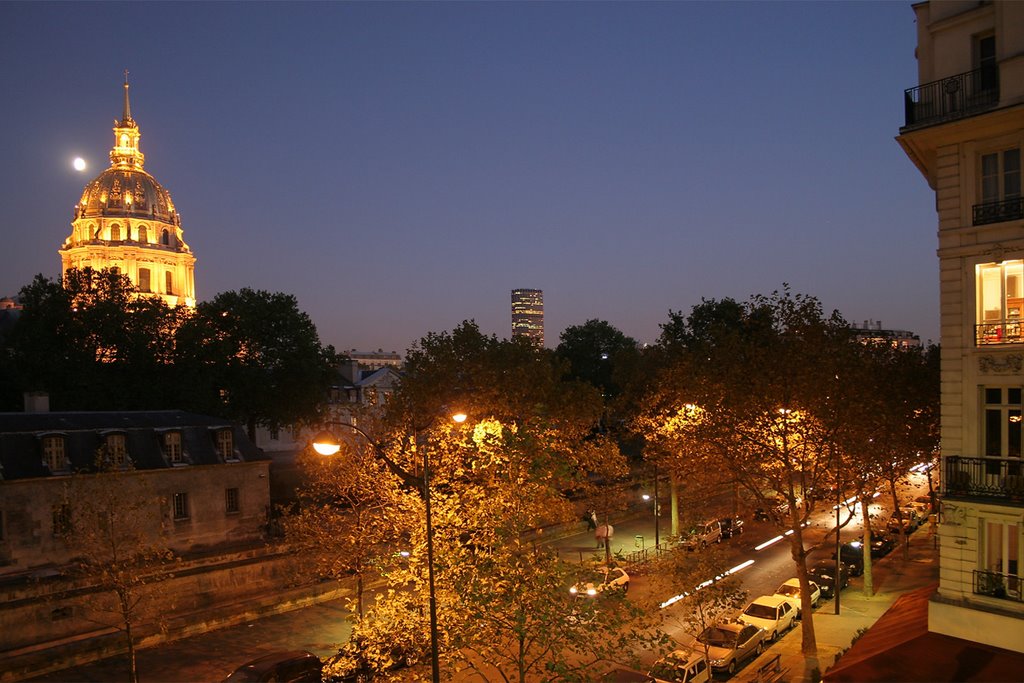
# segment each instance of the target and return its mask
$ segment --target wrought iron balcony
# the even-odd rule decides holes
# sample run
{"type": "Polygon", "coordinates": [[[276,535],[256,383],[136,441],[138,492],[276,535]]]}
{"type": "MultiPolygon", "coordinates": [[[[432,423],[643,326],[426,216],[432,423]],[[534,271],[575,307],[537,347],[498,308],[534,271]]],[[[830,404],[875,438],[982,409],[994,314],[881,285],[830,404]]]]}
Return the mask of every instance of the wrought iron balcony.
{"type": "Polygon", "coordinates": [[[1018,197],[1000,201],[973,205],[973,225],[977,226],[1014,220],[1024,218],[1024,198],[1018,197]]]}
{"type": "Polygon", "coordinates": [[[976,345],[980,346],[987,345],[1012,344],[1024,343],[1024,336],[1022,336],[1022,321],[1019,317],[1013,319],[999,320],[976,324],[976,345]]]}
{"type": "Polygon", "coordinates": [[[943,456],[942,494],[945,498],[984,499],[1017,505],[1024,505],[1024,475],[1022,475],[1022,461],[1021,457],[981,457],[943,456]]]}
{"type": "Polygon", "coordinates": [[[1013,574],[1005,574],[993,571],[973,570],[973,593],[981,595],[1020,602],[1024,602],[1021,591],[1024,578],[1013,574]]]}
{"type": "Polygon", "coordinates": [[[999,76],[998,67],[992,66],[967,72],[905,90],[905,127],[916,127],[964,117],[999,104],[999,76]]]}

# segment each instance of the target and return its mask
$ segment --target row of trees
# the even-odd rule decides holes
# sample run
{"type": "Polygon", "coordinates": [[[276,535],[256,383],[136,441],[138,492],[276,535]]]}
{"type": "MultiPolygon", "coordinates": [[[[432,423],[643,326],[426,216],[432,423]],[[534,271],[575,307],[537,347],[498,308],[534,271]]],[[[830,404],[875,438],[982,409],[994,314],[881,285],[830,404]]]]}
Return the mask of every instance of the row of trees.
{"type": "Polygon", "coordinates": [[[46,391],[54,410],[114,410],[183,409],[226,417],[246,425],[252,437],[258,424],[271,430],[309,422],[317,417],[338,363],[333,347],[321,345],[310,317],[299,309],[294,296],[249,289],[222,293],[193,309],[170,307],[158,298],[140,297],[127,277],[111,270],[96,271],[69,269],[60,281],[39,276],[19,293],[24,308],[12,328],[0,331],[0,410],[20,410],[24,392],[46,391]]]}

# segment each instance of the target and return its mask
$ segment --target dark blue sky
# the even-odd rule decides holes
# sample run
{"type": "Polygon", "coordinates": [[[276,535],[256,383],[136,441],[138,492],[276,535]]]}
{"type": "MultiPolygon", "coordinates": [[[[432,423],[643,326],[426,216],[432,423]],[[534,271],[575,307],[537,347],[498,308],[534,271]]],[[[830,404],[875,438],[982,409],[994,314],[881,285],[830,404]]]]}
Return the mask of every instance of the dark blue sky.
{"type": "Polygon", "coordinates": [[[293,293],[318,326],[322,339],[338,348],[404,350],[419,338],[474,318],[486,334],[510,335],[509,295],[516,286],[544,289],[548,346],[568,326],[602,318],[642,342],[654,342],[670,310],[687,311],[702,298],[747,298],[788,284],[856,322],[871,319],[938,340],[938,285],[933,194],[894,140],[902,121],[902,89],[916,85],[915,22],[909,2],[420,3],[0,3],[0,131],[0,221],[5,255],[0,294],[13,295],[37,273],[59,274],[58,246],[70,231],[71,210],[86,182],[106,167],[113,119],[120,115],[122,70],[131,70],[132,113],[140,125],[147,170],[172,193],[197,262],[196,287],[200,300],[244,286],[293,293]],[[85,174],[71,170],[75,155],[91,163],[85,174]]]}

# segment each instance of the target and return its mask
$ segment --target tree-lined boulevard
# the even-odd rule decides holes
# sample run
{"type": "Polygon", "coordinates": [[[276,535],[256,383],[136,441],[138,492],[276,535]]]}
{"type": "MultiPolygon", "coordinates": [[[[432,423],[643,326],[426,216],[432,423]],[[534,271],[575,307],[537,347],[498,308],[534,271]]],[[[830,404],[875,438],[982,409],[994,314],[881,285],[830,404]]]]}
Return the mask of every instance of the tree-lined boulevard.
{"type": "MultiPolygon", "coordinates": [[[[871,539],[885,524],[854,513],[879,502],[893,510],[908,500],[903,489],[914,465],[934,462],[938,414],[937,350],[860,342],[839,314],[826,315],[816,299],[784,289],[747,300],[705,300],[688,314],[671,312],[656,346],[643,348],[601,320],[566,329],[556,350],[539,349],[526,339],[500,340],[467,321],[450,331],[429,333],[408,351],[399,388],[383,405],[347,405],[345,422],[327,424],[337,437],[338,453],[325,457],[307,446],[298,458],[305,477],[294,503],[277,510],[286,546],[296,553],[300,582],[334,581],[353,588],[346,612],[352,629],[327,658],[325,674],[389,677],[396,664],[428,664],[433,680],[593,681],[614,665],[642,667],[752,598],[795,576],[801,588],[803,675],[811,679],[821,670],[808,579],[811,531],[834,524],[836,503],[848,534],[871,539]],[[604,590],[594,599],[577,599],[567,588],[592,581],[596,564],[633,566],[622,543],[639,491],[655,479],[661,483],[666,552],[641,567],[629,591],[604,590]],[[620,526],[613,541],[579,559],[586,549],[545,542],[540,530],[576,526],[587,511],[620,526]],[[739,514],[747,520],[747,534],[691,553],[678,546],[699,522],[739,514]],[[734,566],[756,536],[781,538],[749,567],[698,592],[695,587],[734,566]],[[665,596],[689,596],[664,610],[665,596]],[[457,423],[446,418],[455,411],[469,418],[457,423]],[[761,509],[764,522],[753,524],[752,511],[761,509]]],[[[24,291],[30,305],[4,342],[8,364],[0,368],[22,388],[43,384],[59,407],[91,407],[93,392],[105,407],[129,409],[142,387],[128,380],[145,370],[150,408],[165,402],[196,401],[248,426],[321,428],[335,352],[320,345],[313,326],[289,296],[247,290],[219,295],[192,314],[151,302],[140,312],[129,283],[115,273],[84,272],[58,284],[39,279],[24,291]],[[46,370],[50,336],[72,349],[46,370]]],[[[865,542],[863,592],[874,592],[869,543],[865,542]]],[[[133,614],[123,611],[118,627],[131,632],[133,614]]],[[[91,564],[94,580],[103,581],[102,558],[91,564]]]]}

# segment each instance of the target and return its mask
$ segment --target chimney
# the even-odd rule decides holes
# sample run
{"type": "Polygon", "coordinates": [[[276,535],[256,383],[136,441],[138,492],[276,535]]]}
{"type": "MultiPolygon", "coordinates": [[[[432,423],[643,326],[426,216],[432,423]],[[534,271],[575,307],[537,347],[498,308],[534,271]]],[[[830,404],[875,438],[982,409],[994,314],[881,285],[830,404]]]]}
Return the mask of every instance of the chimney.
{"type": "Polygon", "coordinates": [[[49,413],[49,397],[47,392],[25,392],[23,396],[24,404],[24,412],[29,413],[49,413]]]}
{"type": "Polygon", "coordinates": [[[353,385],[360,380],[359,361],[350,359],[341,361],[339,368],[339,371],[343,378],[353,385]]]}

